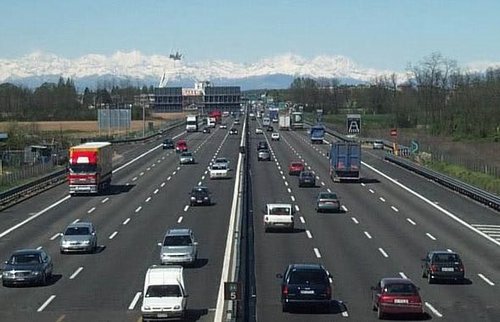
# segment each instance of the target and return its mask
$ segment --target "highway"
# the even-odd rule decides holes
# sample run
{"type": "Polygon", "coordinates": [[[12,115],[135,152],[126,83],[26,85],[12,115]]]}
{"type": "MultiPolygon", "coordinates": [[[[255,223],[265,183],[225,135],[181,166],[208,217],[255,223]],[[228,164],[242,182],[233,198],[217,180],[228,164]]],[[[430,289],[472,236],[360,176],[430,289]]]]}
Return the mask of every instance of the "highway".
{"type": "MultiPolygon", "coordinates": [[[[500,215],[492,210],[383,160],[383,151],[363,149],[362,181],[355,183],[333,183],[329,176],[328,145],[310,145],[305,131],[281,131],[281,141],[271,141],[269,133],[254,134],[258,121],[249,121],[249,144],[247,151],[251,183],[254,237],[256,308],[256,321],[330,321],[334,320],[377,321],[376,312],[372,311],[370,287],[383,277],[398,276],[410,278],[419,286],[425,304],[426,320],[453,321],[500,321],[500,243],[489,225],[500,226],[500,215]],[[281,309],[279,273],[283,273],[288,263],[322,263],[333,276],[333,300],[328,310],[317,312],[303,309],[284,314],[281,309]],[[420,260],[429,250],[448,249],[459,252],[465,264],[467,281],[463,284],[446,283],[429,285],[421,276],[420,260]],[[291,202],[297,209],[295,232],[264,232],[262,209],[270,202],[291,202]],[[297,177],[288,176],[287,166],[293,160],[302,160],[317,174],[317,187],[299,189],[297,177]],[[329,190],[339,194],[344,209],[341,213],[317,214],[313,208],[318,191],[329,190]],[[272,149],[272,161],[257,161],[257,142],[267,139],[272,149]]],[[[145,272],[150,265],[159,264],[159,243],[168,228],[187,227],[193,229],[199,243],[199,261],[184,270],[188,294],[188,321],[213,321],[216,307],[230,215],[241,135],[228,135],[229,130],[215,129],[209,134],[174,131],[169,136],[186,139],[189,149],[194,152],[197,164],[180,166],[175,151],[162,149],[160,140],[137,144],[117,146],[112,190],[106,195],[68,197],[68,186],[63,184],[5,210],[0,215],[0,251],[5,260],[13,250],[29,247],[42,247],[53,257],[55,277],[49,286],[0,288],[0,321],[140,321],[140,305],[145,272]],[[96,254],[59,255],[59,235],[68,224],[77,220],[91,220],[97,227],[100,248],[96,254]],[[208,178],[207,167],[215,156],[228,157],[234,178],[214,182],[208,178]],[[189,207],[189,190],[199,184],[209,186],[215,204],[205,207],[189,207]]]]}

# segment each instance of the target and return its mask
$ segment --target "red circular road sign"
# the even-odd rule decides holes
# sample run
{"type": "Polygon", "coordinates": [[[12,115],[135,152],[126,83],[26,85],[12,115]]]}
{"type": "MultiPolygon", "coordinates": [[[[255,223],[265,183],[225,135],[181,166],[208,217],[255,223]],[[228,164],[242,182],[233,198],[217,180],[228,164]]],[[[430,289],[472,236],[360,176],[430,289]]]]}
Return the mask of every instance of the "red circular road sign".
{"type": "Polygon", "coordinates": [[[397,130],[398,129],[394,128],[392,130],[391,128],[390,135],[393,136],[397,136],[397,130]]]}

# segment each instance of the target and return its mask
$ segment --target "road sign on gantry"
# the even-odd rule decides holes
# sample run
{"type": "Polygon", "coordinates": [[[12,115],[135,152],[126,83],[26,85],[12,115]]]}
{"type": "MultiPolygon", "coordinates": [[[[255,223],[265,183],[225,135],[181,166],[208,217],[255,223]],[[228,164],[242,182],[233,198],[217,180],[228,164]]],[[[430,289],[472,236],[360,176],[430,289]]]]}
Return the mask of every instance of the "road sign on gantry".
{"type": "Polygon", "coordinates": [[[359,114],[348,114],[347,117],[347,132],[350,134],[356,134],[360,133],[361,127],[361,115],[359,114]]]}

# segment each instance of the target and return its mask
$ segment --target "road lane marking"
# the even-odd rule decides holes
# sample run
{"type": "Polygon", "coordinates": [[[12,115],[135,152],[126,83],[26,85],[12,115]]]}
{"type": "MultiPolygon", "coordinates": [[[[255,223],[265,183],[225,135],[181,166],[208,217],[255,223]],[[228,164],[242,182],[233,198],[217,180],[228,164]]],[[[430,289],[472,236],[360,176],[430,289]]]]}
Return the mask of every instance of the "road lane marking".
{"type": "Polygon", "coordinates": [[[379,248],[378,247],[379,252],[385,257],[388,258],[389,257],[388,254],[383,250],[385,249],[379,248]]]}
{"type": "Polygon", "coordinates": [[[148,197],[145,201],[146,203],[150,201],[151,199],[151,197],[148,197]]]}
{"type": "Polygon", "coordinates": [[[141,212],[142,206],[140,206],[136,208],[135,213],[138,213],[140,210],[141,212]]]}
{"type": "Polygon", "coordinates": [[[167,179],[167,181],[170,181],[171,180],[171,176],[170,175],[167,179]]]}
{"type": "Polygon", "coordinates": [[[183,219],[183,216],[180,216],[178,219],[177,223],[181,223],[183,219]]]}
{"type": "Polygon", "coordinates": [[[361,186],[364,186],[362,187],[366,186],[365,183],[364,184],[362,181],[361,186]]]}
{"type": "Polygon", "coordinates": [[[341,208],[344,212],[348,212],[348,210],[346,206],[344,205],[342,205],[341,208]]]}
{"type": "Polygon", "coordinates": [[[290,197],[293,202],[295,202],[295,198],[296,197],[292,196],[290,197]]]}
{"type": "Polygon", "coordinates": [[[106,203],[109,199],[109,197],[107,197],[100,202],[102,203],[106,203]]]}
{"type": "Polygon", "coordinates": [[[162,182],[160,186],[161,187],[163,188],[164,187],[166,183],[164,182],[162,182]]]}
{"type": "Polygon", "coordinates": [[[331,189],[329,188],[326,190],[330,193],[331,193],[331,189]]]}
{"type": "Polygon", "coordinates": [[[149,166],[146,170],[146,171],[150,171],[151,169],[149,166]]]}
{"type": "Polygon", "coordinates": [[[321,185],[324,186],[325,186],[325,184],[322,180],[321,185]]]}
{"type": "Polygon", "coordinates": [[[306,234],[309,239],[313,238],[312,237],[312,235],[309,230],[306,230],[306,234]]]}
{"type": "Polygon", "coordinates": [[[379,197],[379,200],[383,202],[387,201],[382,197],[379,197]]]}
{"type": "Polygon", "coordinates": [[[179,171],[181,168],[182,167],[177,167],[177,171],[179,171]]]}
{"type": "Polygon", "coordinates": [[[300,216],[299,218],[303,225],[304,223],[305,225],[305,220],[303,216],[300,216]]]}
{"type": "Polygon", "coordinates": [[[395,211],[395,212],[399,212],[398,208],[394,207],[395,206],[391,206],[391,209],[395,211]]]}
{"type": "Polygon", "coordinates": [[[342,316],[347,318],[348,316],[349,318],[349,315],[347,311],[343,311],[342,314],[342,316]]]}
{"type": "Polygon", "coordinates": [[[174,171],[173,170],[172,175],[174,175],[178,172],[176,171],[174,171]]]}
{"type": "Polygon", "coordinates": [[[69,278],[71,280],[73,280],[83,269],[83,267],[79,267],[69,278]]]}
{"type": "Polygon", "coordinates": [[[372,236],[366,231],[364,231],[364,233],[368,239],[372,239],[372,236]]]}
{"type": "Polygon", "coordinates": [[[314,252],[317,258],[321,258],[321,255],[318,248],[314,248],[314,252]]]}
{"type": "Polygon", "coordinates": [[[287,188],[287,190],[290,194],[291,193],[291,189],[289,188],[287,188]]]}
{"type": "Polygon", "coordinates": [[[62,314],[64,315],[62,315],[55,321],[57,322],[61,322],[65,319],[66,315],[62,314]]]}
{"type": "Polygon", "coordinates": [[[79,222],[80,220],[81,219],[76,219],[71,223],[74,224],[75,224],[79,222]]]}
{"type": "Polygon", "coordinates": [[[352,220],[355,224],[359,224],[359,222],[355,217],[351,217],[352,220]]]}
{"type": "Polygon", "coordinates": [[[132,218],[127,218],[127,219],[123,221],[122,225],[127,225],[131,219],[132,218]]]}
{"type": "Polygon", "coordinates": [[[408,218],[405,219],[411,224],[413,225],[417,225],[416,224],[412,219],[408,218]]]}
{"type": "Polygon", "coordinates": [[[153,193],[156,194],[160,191],[159,190],[158,188],[156,189],[155,189],[153,193]]]}
{"type": "Polygon", "coordinates": [[[285,186],[288,186],[289,185],[287,181],[284,182],[285,186]]]}
{"type": "Polygon", "coordinates": [[[51,295],[37,310],[37,312],[41,312],[55,299],[56,295],[51,295]]]}
{"type": "Polygon", "coordinates": [[[371,194],[375,193],[374,190],[370,189],[369,188],[369,192],[373,193],[371,194]]]}
{"type": "Polygon", "coordinates": [[[142,292],[137,292],[134,297],[128,308],[129,310],[133,310],[134,309],[142,294],[142,292]]]}
{"type": "Polygon", "coordinates": [[[443,315],[429,303],[427,302],[425,302],[425,306],[429,308],[433,314],[439,317],[442,317],[443,315]]]}
{"type": "Polygon", "coordinates": [[[184,208],[184,212],[185,212],[189,209],[189,205],[186,205],[184,208]]]}
{"type": "Polygon", "coordinates": [[[399,272],[399,275],[404,279],[408,279],[408,277],[403,273],[405,272],[399,272]]]}
{"type": "Polygon", "coordinates": [[[56,239],[58,237],[62,235],[62,233],[57,233],[51,237],[50,240],[52,241],[56,239]]]}
{"type": "Polygon", "coordinates": [[[201,180],[205,180],[205,176],[203,176],[202,175],[201,180]]]}
{"type": "Polygon", "coordinates": [[[300,210],[298,205],[295,205],[295,209],[297,212],[300,211],[300,210]]]}
{"type": "Polygon", "coordinates": [[[138,180],[137,179],[137,177],[135,177],[131,180],[134,181],[138,180]]]}
{"type": "Polygon", "coordinates": [[[447,249],[447,252],[451,252],[449,253],[454,252],[450,249],[447,249]]]}
{"type": "Polygon", "coordinates": [[[198,186],[201,186],[202,184],[202,182],[200,180],[198,183],[198,186]]]}
{"type": "Polygon", "coordinates": [[[435,241],[436,239],[434,236],[429,233],[427,233],[425,234],[429,237],[427,238],[431,238],[430,239],[435,241]]]}
{"type": "Polygon", "coordinates": [[[140,176],[142,176],[146,173],[144,172],[142,172],[141,171],[140,176]]]}
{"type": "Polygon", "coordinates": [[[496,284],[494,283],[482,274],[480,273],[476,275],[478,275],[478,276],[491,286],[493,286],[496,284]]]}
{"type": "Polygon", "coordinates": [[[35,249],[40,250],[44,247],[40,246],[39,246],[35,249]]]}
{"type": "Polygon", "coordinates": [[[118,231],[114,231],[109,237],[110,241],[111,240],[118,234],[118,231]]]}

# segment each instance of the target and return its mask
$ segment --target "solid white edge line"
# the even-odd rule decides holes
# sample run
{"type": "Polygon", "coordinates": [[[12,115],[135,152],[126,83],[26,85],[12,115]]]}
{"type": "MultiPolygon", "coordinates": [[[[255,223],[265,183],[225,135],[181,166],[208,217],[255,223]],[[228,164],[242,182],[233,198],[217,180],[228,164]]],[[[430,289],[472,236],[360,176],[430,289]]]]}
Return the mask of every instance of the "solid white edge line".
{"type": "Polygon", "coordinates": [[[122,225],[127,225],[131,219],[132,218],[127,218],[127,219],[123,221],[122,225]]]}
{"type": "Polygon", "coordinates": [[[111,241],[118,233],[118,231],[115,231],[108,237],[111,241]]]}
{"type": "Polygon", "coordinates": [[[37,310],[37,312],[41,312],[53,301],[56,296],[57,295],[51,295],[37,310]]]}
{"type": "Polygon", "coordinates": [[[306,230],[306,234],[309,239],[312,239],[312,235],[309,230],[306,230]]]}
{"type": "Polygon", "coordinates": [[[69,278],[71,280],[73,280],[83,269],[83,267],[79,267],[69,278]]]}
{"type": "Polygon", "coordinates": [[[317,258],[321,258],[321,255],[318,248],[314,248],[314,252],[317,258]]]}
{"type": "Polygon", "coordinates": [[[427,302],[425,302],[425,306],[429,308],[433,314],[439,317],[442,317],[443,315],[429,303],[427,302]]]}
{"type": "Polygon", "coordinates": [[[494,283],[482,274],[480,273],[478,274],[477,274],[480,278],[484,280],[485,282],[491,286],[493,286],[496,284],[494,283]]]}
{"type": "Polygon", "coordinates": [[[366,167],[377,173],[393,183],[398,186],[425,202],[432,207],[443,213],[452,219],[480,235],[491,242],[499,246],[500,246],[500,241],[493,238],[489,236],[457,216],[453,214],[447,210],[431,201],[425,197],[419,194],[413,190],[400,183],[394,179],[385,174],[366,163],[362,161],[361,163],[366,167]]]}
{"type": "Polygon", "coordinates": [[[128,308],[128,310],[133,310],[135,307],[140,298],[140,297],[142,294],[142,292],[137,292],[134,297],[128,308]]]}

